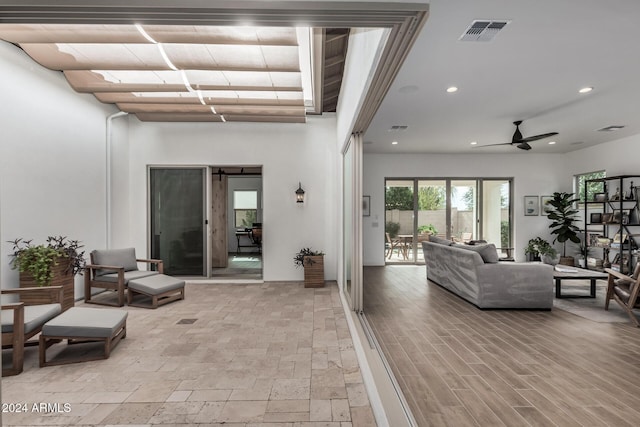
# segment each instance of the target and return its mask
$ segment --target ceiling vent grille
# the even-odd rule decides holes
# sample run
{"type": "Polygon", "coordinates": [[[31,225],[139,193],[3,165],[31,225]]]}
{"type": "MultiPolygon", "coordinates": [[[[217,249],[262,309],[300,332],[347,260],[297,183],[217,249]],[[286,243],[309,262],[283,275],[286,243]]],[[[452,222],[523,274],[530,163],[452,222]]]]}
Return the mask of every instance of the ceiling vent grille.
{"type": "Polygon", "coordinates": [[[499,31],[503,29],[510,21],[474,20],[461,36],[459,40],[464,41],[479,41],[484,42],[491,41],[499,31]]]}
{"type": "Polygon", "coordinates": [[[408,127],[407,125],[394,125],[390,127],[388,131],[391,132],[401,131],[405,131],[408,127]]]}

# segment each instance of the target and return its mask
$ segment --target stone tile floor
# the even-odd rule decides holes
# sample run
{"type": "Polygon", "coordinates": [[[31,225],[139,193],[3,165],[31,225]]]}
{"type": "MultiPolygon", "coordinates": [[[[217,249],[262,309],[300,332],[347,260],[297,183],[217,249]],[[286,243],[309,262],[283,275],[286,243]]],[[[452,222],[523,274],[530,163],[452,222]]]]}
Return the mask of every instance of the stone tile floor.
{"type": "MultiPolygon", "coordinates": [[[[128,307],[127,337],[119,343],[107,360],[38,368],[37,348],[27,348],[25,370],[21,375],[2,379],[2,403],[26,404],[27,412],[6,412],[2,414],[2,426],[25,425],[105,426],[132,425],[193,425],[239,427],[342,427],[375,426],[374,420],[335,283],[320,289],[305,289],[301,283],[221,284],[191,282],[187,284],[185,300],[169,304],[156,310],[128,307]]],[[[61,343],[49,348],[48,357],[53,357],[67,344],[61,343]]]]}

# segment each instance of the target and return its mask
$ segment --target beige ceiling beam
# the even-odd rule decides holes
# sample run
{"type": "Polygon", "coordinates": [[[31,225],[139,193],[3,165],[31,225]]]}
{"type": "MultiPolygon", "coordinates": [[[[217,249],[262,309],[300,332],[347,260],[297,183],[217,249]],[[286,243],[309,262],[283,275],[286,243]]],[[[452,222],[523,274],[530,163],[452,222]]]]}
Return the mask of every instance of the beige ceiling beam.
{"type": "MultiPolygon", "coordinates": [[[[136,113],[136,117],[143,121],[174,122],[222,122],[220,115],[197,113],[187,113],[183,114],[167,113],[136,113]]],[[[224,116],[226,122],[267,122],[290,123],[306,123],[306,117],[302,116],[298,117],[292,116],[264,115],[235,115],[224,116]]]]}
{"type": "MultiPolygon", "coordinates": [[[[243,104],[241,105],[225,105],[215,104],[216,113],[225,115],[230,114],[274,115],[278,116],[305,115],[305,110],[304,106],[272,106],[243,104]]],[[[142,104],[138,103],[117,103],[118,108],[125,112],[134,113],[146,112],[171,113],[204,113],[213,114],[211,106],[199,104],[163,103],[150,104],[146,103],[142,104]]]]}
{"type": "Polygon", "coordinates": [[[178,2],[169,0],[149,2],[148,0],[94,0],[90,4],[85,0],[66,0],[62,3],[57,0],[17,0],[0,5],[0,22],[9,23],[46,23],[125,24],[140,23],[146,25],[237,25],[239,20],[258,26],[294,26],[303,23],[312,27],[392,27],[409,17],[427,10],[428,4],[412,3],[358,2],[317,1],[313,2],[277,1],[264,2],[254,1],[224,1],[208,2],[197,0],[182,0],[178,2]]]}
{"type": "MultiPolygon", "coordinates": [[[[102,102],[107,103],[159,104],[166,103],[193,104],[202,105],[198,97],[196,96],[155,97],[146,97],[136,96],[131,93],[125,92],[103,92],[95,94],[96,98],[102,102]]],[[[245,105],[268,106],[304,106],[304,100],[300,99],[278,99],[276,100],[270,99],[238,98],[230,99],[205,97],[207,105],[245,105]]]]}

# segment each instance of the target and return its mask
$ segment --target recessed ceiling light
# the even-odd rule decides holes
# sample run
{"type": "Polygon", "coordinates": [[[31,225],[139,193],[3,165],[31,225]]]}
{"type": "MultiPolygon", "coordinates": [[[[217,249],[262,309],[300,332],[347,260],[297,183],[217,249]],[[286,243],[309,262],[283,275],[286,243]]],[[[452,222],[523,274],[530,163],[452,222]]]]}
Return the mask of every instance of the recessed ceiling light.
{"type": "Polygon", "coordinates": [[[593,89],[593,87],[584,87],[579,90],[579,93],[587,93],[592,91],[593,89]]]}
{"type": "Polygon", "coordinates": [[[397,145],[398,143],[398,141],[392,141],[391,145],[392,144],[393,145],[397,145]]]}
{"type": "Polygon", "coordinates": [[[458,88],[454,86],[450,86],[452,87],[449,87],[445,90],[449,93],[453,93],[458,91],[458,88]]]}
{"type": "Polygon", "coordinates": [[[471,144],[469,145],[477,145],[477,141],[473,141],[469,143],[471,144]]]}
{"type": "Polygon", "coordinates": [[[556,143],[556,141],[551,141],[547,144],[551,145],[555,145],[556,143]]]}

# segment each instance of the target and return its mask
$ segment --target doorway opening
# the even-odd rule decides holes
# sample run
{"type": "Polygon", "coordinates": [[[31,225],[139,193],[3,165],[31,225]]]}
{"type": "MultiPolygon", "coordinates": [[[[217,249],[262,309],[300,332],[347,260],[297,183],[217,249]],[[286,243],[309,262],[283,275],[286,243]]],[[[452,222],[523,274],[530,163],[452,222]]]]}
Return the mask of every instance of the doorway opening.
{"type": "Polygon", "coordinates": [[[262,166],[211,166],[211,206],[210,277],[217,279],[262,279],[263,268],[262,221],[262,166]]]}

